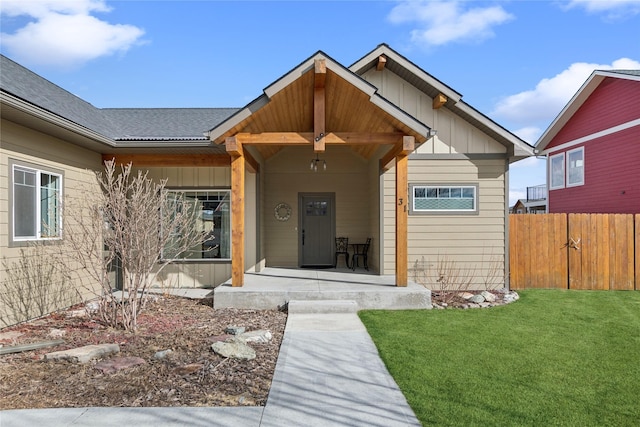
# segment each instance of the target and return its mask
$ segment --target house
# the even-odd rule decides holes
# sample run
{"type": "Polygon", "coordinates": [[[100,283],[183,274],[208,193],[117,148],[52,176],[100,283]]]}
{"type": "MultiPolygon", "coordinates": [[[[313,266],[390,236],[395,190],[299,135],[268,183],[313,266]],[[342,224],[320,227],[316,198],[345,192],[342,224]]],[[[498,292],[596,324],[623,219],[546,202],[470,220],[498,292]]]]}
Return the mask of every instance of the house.
{"type": "Polygon", "coordinates": [[[243,286],[245,271],[260,271],[266,266],[315,268],[333,266],[336,237],[347,236],[352,243],[373,239],[368,256],[369,269],[381,275],[394,275],[397,286],[406,286],[415,261],[424,258],[433,262],[442,255],[477,273],[473,287],[487,287],[482,261],[491,257],[499,260],[500,282],[491,286],[503,286],[508,269],[508,165],[533,154],[532,147],[463,101],[463,96],[383,43],[347,68],[319,50],[264,89],[263,93],[243,108],[159,109],[97,108],[3,56],[1,84],[2,120],[0,170],[3,199],[0,220],[2,253],[17,258],[19,248],[30,241],[64,239],[58,195],[73,196],[109,158],[145,171],[154,179],[168,179],[167,186],[197,201],[202,210],[200,227],[211,231],[218,242],[214,251],[190,251],[183,260],[164,270],[158,281],[178,287],[213,287],[230,280],[233,286],[243,286]],[[23,203],[22,198],[40,191],[49,205],[23,203]],[[45,222],[50,233],[42,234],[45,222]]]}
{"type": "Polygon", "coordinates": [[[516,214],[527,214],[525,213],[539,214],[546,213],[547,205],[547,190],[546,185],[536,185],[538,186],[527,187],[527,198],[518,200],[511,209],[511,213],[516,214]]]}
{"type": "Polygon", "coordinates": [[[638,176],[640,160],[640,76],[640,70],[618,70],[604,71],[594,71],[535,144],[536,153],[547,156],[548,213],[640,213],[640,180],[638,176]]]}

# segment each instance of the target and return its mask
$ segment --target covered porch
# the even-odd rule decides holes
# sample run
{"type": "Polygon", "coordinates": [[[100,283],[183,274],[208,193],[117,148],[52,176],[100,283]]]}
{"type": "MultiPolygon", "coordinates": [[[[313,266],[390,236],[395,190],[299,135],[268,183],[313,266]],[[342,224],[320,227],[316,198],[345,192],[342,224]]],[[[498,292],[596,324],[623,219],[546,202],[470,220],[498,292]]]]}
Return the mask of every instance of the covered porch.
{"type": "MultiPolygon", "coordinates": [[[[375,265],[382,257],[395,258],[394,274],[386,279],[399,288],[408,286],[407,236],[408,210],[408,155],[432,135],[429,128],[378,94],[376,88],[319,51],[264,90],[264,94],[208,133],[209,137],[214,144],[223,144],[231,159],[231,198],[232,278],[227,284],[233,287],[246,287],[252,270],[259,272],[265,267],[325,266],[331,263],[334,237],[349,235],[361,243],[371,236],[376,253],[372,255],[375,265]],[[328,208],[329,226],[318,226],[312,233],[306,220],[312,206],[328,208]],[[381,189],[379,177],[393,167],[395,180],[395,201],[385,200],[391,189],[381,189]],[[329,168],[323,178],[314,179],[309,176],[309,160],[315,158],[321,168],[329,162],[329,168]],[[385,203],[394,210],[393,230],[382,236],[381,228],[391,224],[388,218],[383,220],[382,208],[385,203]],[[339,180],[339,175],[358,174],[359,185],[339,180]],[[282,225],[273,221],[273,207],[283,208],[282,225]],[[255,213],[245,210],[247,199],[255,197],[258,201],[255,213]],[[366,218],[363,224],[352,220],[358,208],[366,218]],[[317,236],[328,237],[322,241],[311,238],[317,236]],[[325,198],[315,202],[314,196],[325,198]]],[[[385,60],[381,56],[379,66],[383,69],[385,60]]]]}
{"type": "Polygon", "coordinates": [[[285,308],[288,301],[314,301],[320,304],[327,303],[327,309],[339,309],[342,302],[355,301],[358,310],[363,309],[431,309],[431,291],[411,281],[404,287],[397,287],[395,275],[378,275],[359,269],[354,272],[346,268],[316,269],[278,268],[268,267],[259,272],[248,272],[244,274],[244,286],[235,288],[230,280],[214,289],[213,296],[214,308],[267,309],[285,308]]]}

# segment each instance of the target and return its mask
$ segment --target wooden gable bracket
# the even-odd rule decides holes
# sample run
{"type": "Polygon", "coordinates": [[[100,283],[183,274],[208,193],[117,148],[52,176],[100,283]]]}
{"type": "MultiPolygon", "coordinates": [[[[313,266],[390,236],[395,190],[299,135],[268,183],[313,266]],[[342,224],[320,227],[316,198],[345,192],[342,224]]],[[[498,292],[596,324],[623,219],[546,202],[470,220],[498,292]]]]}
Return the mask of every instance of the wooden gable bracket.
{"type": "Polygon", "coordinates": [[[315,70],[314,80],[314,152],[319,153],[325,151],[325,137],[326,133],[325,124],[325,114],[326,110],[325,97],[326,65],[326,61],[323,59],[316,59],[314,62],[314,72],[315,70]]]}
{"type": "Polygon", "coordinates": [[[438,109],[445,105],[447,101],[448,100],[446,96],[441,93],[440,93],[433,98],[433,109],[438,109]]]}
{"type": "Polygon", "coordinates": [[[404,136],[400,145],[400,143],[396,145],[391,149],[387,153],[380,161],[379,169],[383,172],[389,170],[391,163],[395,160],[400,156],[407,156],[414,151],[416,147],[415,142],[415,137],[411,136],[404,136]]]}
{"type": "Polygon", "coordinates": [[[387,60],[387,59],[384,55],[380,55],[378,58],[378,61],[376,66],[376,70],[379,71],[383,71],[383,70],[385,67],[387,60]]]}

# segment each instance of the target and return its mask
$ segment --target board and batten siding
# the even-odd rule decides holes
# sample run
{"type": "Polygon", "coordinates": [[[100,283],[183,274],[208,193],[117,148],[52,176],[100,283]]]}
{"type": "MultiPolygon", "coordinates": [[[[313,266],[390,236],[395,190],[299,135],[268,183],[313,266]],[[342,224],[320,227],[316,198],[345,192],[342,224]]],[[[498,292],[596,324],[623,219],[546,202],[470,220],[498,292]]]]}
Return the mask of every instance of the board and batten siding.
{"type": "MultiPolygon", "coordinates": [[[[11,228],[9,222],[10,162],[29,165],[63,173],[63,204],[70,200],[84,195],[86,191],[99,191],[94,172],[102,167],[100,155],[67,142],[3,119],[0,124],[1,128],[0,138],[0,251],[4,263],[0,267],[0,292],[5,292],[9,285],[5,281],[18,277],[5,271],[5,266],[16,272],[15,268],[23,253],[27,256],[34,255],[34,250],[26,243],[10,243],[11,228]]],[[[61,307],[51,307],[51,310],[61,309],[99,294],[99,287],[89,278],[73,274],[74,279],[71,285],[80,292],[66,294],[61,307]]],[[[67,272],[80,271],[78,266],[69,260],[67,272]]],[[[46,283],[46,289],[57,289],[57,283],[46,283]]],[[[68,227],[68,221],[63,216],[63,236],[68,227]]],[[[55,249],[55,243],[47,245],[51,250],[55,249]]],[[[7,314],[7,308],[0,306],[0,310],[7,314]]],[[[53,277],[62,280],[60,274],[53,277]]],[[[45,259],[44,266],[48,265],[45,259]]]]}
{"type": "Polygon", "coordinates": [[[419,147],[415,152],[425,154],[470,154],[506,153],[506,147],[496,141],[444,107],[437,109],[432,108],[433,99],[394,73],[387,69],[380,71],[373,69],[360,76],[377,87],[380,94],[423,123],[437,131],[436,137],[430,139],[419,147]]]}
{"type": "Polygon", "coordinates": [[[309,166],[311,159],[315,157],[313,150],[308,147],[292,147],[284,148],[267,160],[263,169],[265,186],[264,193],[264,242],[266,266],[277,267],[297,267],[299,263],[299,214],[298,197],[299,193],[335,193],[336,237],[343,236],[349,237],[350,242],[364,242],[372,231],[371,221],[372,217],[371,210],[377,208],[377,204],[371,205],[369,173],[369,162],[351,151],[348,147],[329,146],[319,157],[327,162],[327,171],[312,172],[309,166]],[[274,215],[274,209],[277,204],[282,202],[290,204],[292,211],[289,221],[278,221],[274,215]]]}

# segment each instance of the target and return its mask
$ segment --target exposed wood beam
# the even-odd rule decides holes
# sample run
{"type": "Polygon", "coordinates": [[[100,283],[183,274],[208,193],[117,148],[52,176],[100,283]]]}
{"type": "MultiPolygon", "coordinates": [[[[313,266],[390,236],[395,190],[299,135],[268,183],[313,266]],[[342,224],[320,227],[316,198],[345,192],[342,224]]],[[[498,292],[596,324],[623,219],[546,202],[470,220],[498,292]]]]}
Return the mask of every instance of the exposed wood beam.
{"type": "MultiPolygon", "coordinates": [[[[241,144],[248,145],[308,145],[314,143],[314,135],[310,132],[266,132],[258,134],[240,133],[236,134],[236,138],[241,144]]],[[[337,145],[342,144],[380,144],[389,145],[402,143],[403,138],[403,134],[399,133],[378,133],[356,132],[329,132],[325,137],[325,144],[337,145]]]]}
{"type": "Polygon", "coordinates": [[[102,154],[103,162],[115,159],[116,164],[127,164],[132,163],[134,167],[220,167],[229,166],[231,162],[230,156],[224,154],[102,154]]]}
{"type": "Polygon", "coordinates": [[[225,148],[228,154],[233,157],[243,156],[243,150],[242,143],[237,136],[234,136],[225,138],[225,148]]]}
{"type": "Polygon", "coordinates": [[[227,152],[231,157],[235,157],[240,156],[244,157],[248,167],[248,171],[252,173],[258,173],[260,168],[259,162],[246,150],[245,151],[243,145],[236,136],[235,136],[225,138],[225,147],[227,152]]]}
{"type": "Polygon", "coordinates": [[[314,88],[325,88],[326,72],[326,59],[316,59],[314,62],[314,73],[315,71],[314,80],[314,88]]]}
{"type": "Polygon", "coordinates": [[[441,93],[440,93],[433,98],[433,109],[438,109],[445,105],[447,101],[447,97],[441,93]]]}
{"type": "Polygon", "coordinates": [[[384,55],[382,55],[378,57],[378,61],[376,66],[376,70],[378,71],[382,71],[386,65],[387,59],[384,55]]]}
{"type": "Polygon", "coordinates": [[[241,154],[233,156],[231,163],[231,236],[231,240],[232,252],[231,256],[232,266],[232,287],[241,287],[244,283],[244,268],[245,212],[245,158],[241,154]]]}
{"type": "Polygon", "coordinates": [[[326,109],[325,104],[325,97],[326,63],[324,59],[318,59],[313,62],[315,67],[314,86],[314,153],[325,152],[325,136],[326,132],[325,127],[325,113],[326,109]]]}
{"type": "Polygon", "coordinates": [[[408,155],[402,153],[396,157],[396,228],[395,232],[396,240],[396,286],[401,287],[406,287],[408,283],[408,209],[408,196],[407,192],[408,186],[408,155]]]}
{"type": "Polygon", "coordinates": [[[393,147],[384,155],[380,161],[379,167],[382,172],[389,170],[391,164],[398,156],[402,155],[407,156],[415,150],[415,137],[411,136],[403,136],[402,141],[393,147]]]}

